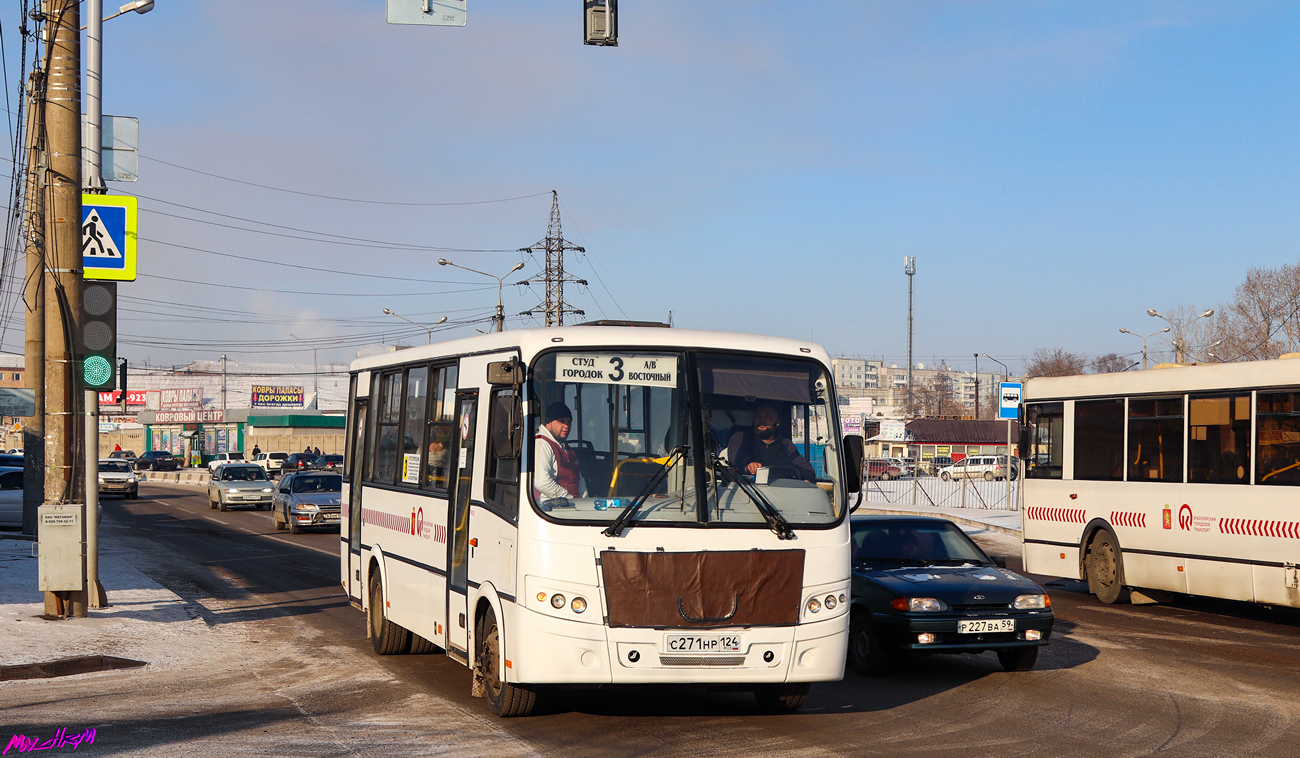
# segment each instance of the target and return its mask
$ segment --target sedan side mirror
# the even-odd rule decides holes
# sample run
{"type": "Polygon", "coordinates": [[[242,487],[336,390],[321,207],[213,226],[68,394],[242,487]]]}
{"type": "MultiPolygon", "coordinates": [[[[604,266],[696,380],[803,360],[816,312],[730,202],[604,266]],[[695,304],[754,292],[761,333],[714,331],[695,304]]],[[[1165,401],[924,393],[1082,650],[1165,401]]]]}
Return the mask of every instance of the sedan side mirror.
{"type": "Polygon", "coordinates": [[[992,556],[992,559],[996,567],[1003,568],[1003,569],[1007,568],[1007,562],[1005,557],[1001,556],[992,556]]]}

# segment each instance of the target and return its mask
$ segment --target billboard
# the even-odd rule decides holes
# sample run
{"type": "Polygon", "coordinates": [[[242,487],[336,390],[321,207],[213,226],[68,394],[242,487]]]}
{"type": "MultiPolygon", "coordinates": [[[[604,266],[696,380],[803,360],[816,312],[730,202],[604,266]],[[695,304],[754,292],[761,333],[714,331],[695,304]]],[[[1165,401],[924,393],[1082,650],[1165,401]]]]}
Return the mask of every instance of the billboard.
{"type": "MultiPolygon", "coordinates": [[[[102,405],[121,405],[121,390],[115,390],[111,392],[99,392],[99,403],[102,405]]],[[[127,406],[143,406],[146,402],[146,390],[127,390],[127,406]]]]}
{"type": "Polygon", "coordinates": [[[203,394],[202,388],[183,388],[181,389],[164,389],[160,391],[160,409],[167,410],[197,409],[201,407],[203,394]]]}
{"type": "Polygon", "coordinates": [[[304,386],[287,386],[251,385],[251,407],[302,407],[304,403],[304,386]]]}

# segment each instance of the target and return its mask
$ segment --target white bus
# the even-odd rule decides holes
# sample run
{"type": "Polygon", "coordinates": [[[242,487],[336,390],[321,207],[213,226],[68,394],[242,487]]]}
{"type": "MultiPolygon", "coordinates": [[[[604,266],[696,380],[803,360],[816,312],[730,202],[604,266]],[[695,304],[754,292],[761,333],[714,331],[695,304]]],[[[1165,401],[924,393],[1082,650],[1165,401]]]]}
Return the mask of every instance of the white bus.
{"type": "Polygon", "coordinates": [[[1174,367],[1140,372],[1030,379],[1025,387],[1024,410],[1028,436],[1023,518],[1024,566],[1029,572],[1083,579],[1104,603],[1160,600],[1161,591],[1300,607],[1296,567],[1300,554],[1300,361],[1284,360],[1174,367]]]}
{"type": "Polygon", "coordinates": [[[495,333],[366,358],[352,363],[341,534],[342,582],[352,601],[368,613],[368,633],[378,654],[442,651],[474,670],[474,695],[485,695],[497,716],[529,714],[542,684],[700,683],[749,687],[769,709],[795,709],[804,703],[811,682],[841,679],[847,645],[851,547],[845,495],[859,489],[862,438],[839,439],[828,431],[840,429],[828,356],[820,346],[795,340],[661,328],[589,325],[495,333]],[[752,473],[729,459],[728,449],[749,435],[756,407],[777,408],[776,432],[798,465],[768,465],[752,473]],[[572,431],[555,447],[540,428],[563,412],[568,411],[572,431]],[[556,497],[558,456],[573,476],[556,497]]]}

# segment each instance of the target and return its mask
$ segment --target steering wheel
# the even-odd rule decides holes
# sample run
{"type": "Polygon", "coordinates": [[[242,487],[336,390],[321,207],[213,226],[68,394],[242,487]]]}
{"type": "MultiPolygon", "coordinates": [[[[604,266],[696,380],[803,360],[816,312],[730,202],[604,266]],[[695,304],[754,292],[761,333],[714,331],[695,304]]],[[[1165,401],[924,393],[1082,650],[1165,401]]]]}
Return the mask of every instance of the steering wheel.
{"type": "Polygon", "coordinates": [[[769,481],[780,479],[802,479],[801,474],[794,466],[788,465],[781,465],[777,466],[772,466],[768,467],[769,475],[769,481]]]}

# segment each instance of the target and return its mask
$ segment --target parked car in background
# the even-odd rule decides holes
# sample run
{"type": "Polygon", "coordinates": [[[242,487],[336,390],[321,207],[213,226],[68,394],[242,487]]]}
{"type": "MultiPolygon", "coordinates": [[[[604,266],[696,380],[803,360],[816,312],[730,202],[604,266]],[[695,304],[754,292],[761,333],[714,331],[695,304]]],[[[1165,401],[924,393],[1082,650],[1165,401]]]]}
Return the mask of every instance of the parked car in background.
{"type": "Polygon", "coordinates": [[[867,462],[864,467],[868,479],[890,480],[901,478],[904,474],[903,468],[890,459],[872,459],[867,462]]]}
{"type": "Polygon", "coordinates": [[[109,453],[108,458],[118,459],[130,461],[136,460],[137,456],[134,451],[126,450],[116,450],[109,453]]]}
{"type": "Polygon", "coordinates": [[[4,452],[8,454],[19,455],[23,455],[24,451],[22,448],[11,448],[4,452]]]}
{"type": "Polygon", "coordinates": [[[24,456],[16,454],[0,454],[0,467],[9,467],[24,468],[24,456]]]}
{"type": "Polygon", "coordinates": [[[271,453],[259,453],[254,456],[253,463],[260,466],[270,475],[280,474],[283,462],[288,458],[288,454],[280,452],[273,452],[271,453]]]}
{"type": "Polygon", "coordinates": [[[324,455],[313,460],[308,468],[316,470],[342,470],[343,455],[324,455]]]}
{"type": "Polygon", "coordinates": [[[22,527],[23,473],[22,468],[0,467],[0,527],[22,527]]]}
{"type": "Polygon", "coordinates": [[[164,471],[176,471],[180,466],[180,459],[167,451],[147,451],[134,461],[134,465],[137,470],[164,471]]]}
{"type": "Polygon", "coordinates": [[[914,476],[915,472],[915,468],[914,463],[909,463],[907,459],[900,457],[891,457],[885,459],[897,465],[901,470],[904,477],[914,476]]]}
{"type": "Polygon", "coordinates": [[[1055,621],[1049,597],[1038,584],[1005,569],[1005,561],[991,558],[953,523],[939,518],[905,516],[853,516],[850,524],[854,547],[848,661],[860,674],[883,675],[901,653],[981,653],[994,650],[1006,671],[1024,671],[1034,667],[1040,647],[1048,644],[1055,621]]]}
{"type": "Polygon", "coordinates": [[[98,483],[100,495],[118,494],[130,499],[138,499],[138,481],[136,474],[129,461],[118,458],[105,458],[98,461],[98,483]]]}
{"type": "Polygon", "coordinates": [[[981,478],[987,481],[1002,480],[1009,476],[1013,479],[1017,478],[1019,472],[1014,464],[1008,465],[1006,456],[985,455],[967,456],[958,462],[939,470],[940,479],[947,480],[961,478],[981,478]]]}
{"type": "Polygon", "coordinates": [[[272,517],[277,529],[288,529],[291,534],[297,534],[305,527],[326,527],[339,528],[341,505],[341,475],[331,471],[300,471],[285,474],[277,484],[272,510],[272,517]]]}
{"type": "Polygon", "coordinates": [[[251,463],[241,462],[230,462],[219,465],[210,479],[207,490],[209,504],[211,508],[226,511],[232,505],[251,505],[258,510],[271,507],[274,489],[266,473],[261,467],[251,463]]]}
{"type": "Polygon", "coordinates": [[[235,451],[231,452],[219,453],[215,454],[212,460],[207,464],[210,472],[215,472],[217,467],[227,463],[244,463],[246,460],[242,452],[235,451]]]}
{"type": "Polygon", "coordinates": [[[281,471],[285,472],[309,469],[316,459],[320,457],[312,453],[295,453],[290,455],[283,461],[281,471]]]}
{"type": "Polygon", "coordinates": [[[945,467],[953,465],[953,459],[949,456],[935,456],[929,459],[921,461],[922,470],[925,475],[932,476],[937,476],[940,470],[945,467]]]}

